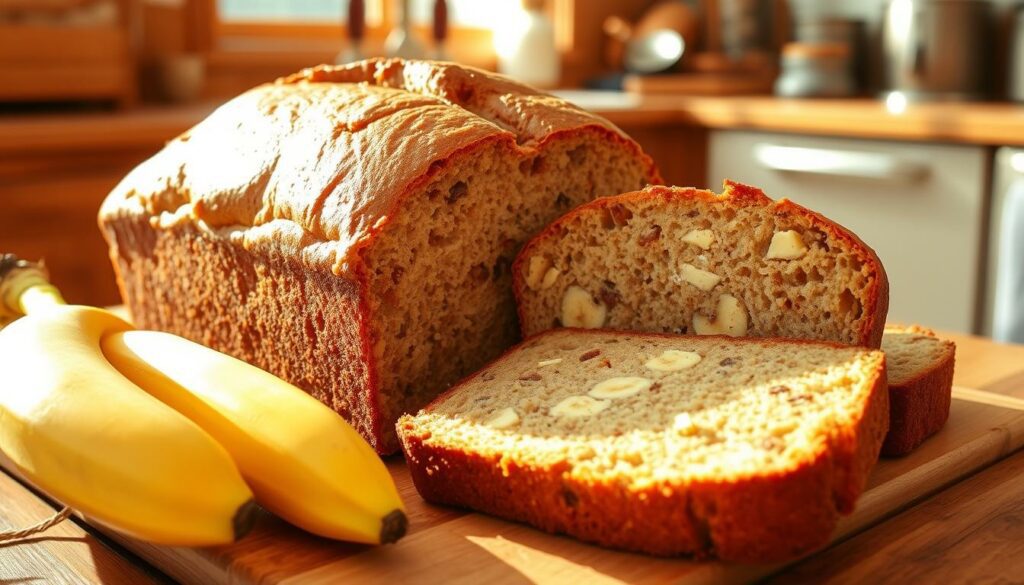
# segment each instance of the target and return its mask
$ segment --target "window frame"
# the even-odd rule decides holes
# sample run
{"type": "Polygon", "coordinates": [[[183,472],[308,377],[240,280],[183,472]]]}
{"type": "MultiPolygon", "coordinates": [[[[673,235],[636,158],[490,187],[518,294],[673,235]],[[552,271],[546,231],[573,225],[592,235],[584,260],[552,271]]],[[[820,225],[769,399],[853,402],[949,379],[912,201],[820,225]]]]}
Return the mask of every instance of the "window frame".
{"type": "MultiPolygon", "coordinates": [[[[246,21],[224,22],[219,16],[217,0],[188,0],[193,6],[197,49],[212,54],[215,61],[231,60],[245,53],[276,53],[280,59],[286,59],[288,54],[302,55],[319,54],[332,57],[345,47],[349,39],[347,28],[342,23],[246,21]]],[[[447,49],[455,59],[474,65],[492,69],[496,64],[491,31],[487,29],[454,25],[450,25],[448,30],[447,49]]],[[[366,22],[364,42],[367,54],[381,54],[386,37],[398,19],[393,3],[389,0],[367,0],[379,3],[380,22],[366,22]]],[[[431,25],[418,23],[411,26],[414,35],[425,42],[430,50],[431,25]]]]}
{"type": "MultiPolygon", "coordinates": [[[[321,63],[333,63],[336,57],[348,44],[347,28],[340,23],[281,22],[245,22],[227,23],[220,20],[216,0],[184,0],[186,9],[185,48],[203,54],[206,59],[207,97],[226,97],[268,80],[293,73],[302,68],[321,63]]],[[[588,76],[601,71],[600,44],[600,22],[605,12],[632,0],[602,0],[603,11],[587,10],[590,0],[549,0],[547,9],[555,24],[556,43],[562,58],[562,86],[576,87],[588,76]]],[[[498,70],[491,30],[461,26],[450,26],[446,48],[452,60],[489,70],[498,70]]],[[[381,2],[379,23],[367,23],[364,43],[366,56],[383,55],[384,42],[390,29],[388,23],[397,20],[392,0],[368,0],[381,2]]],[[[414,24],[411,30],[430,47],[430,25],[414,24]]]]}
{"type": "MultiPolygon", "coordinates": [[[[333,23],[317,21],[301,21],[277,22],[262,20],[242,20],[230,22],[223,21],[220,17],[217,0],[201,0],[206,6],[206,18],[211,24],[211,31],[214,42],[223,38],[241,37],[279,39],[309,38],[331,40],[348,40],[348,29],[341,22],[333,23]]],[[[385,23],[390,21],[394,16],[391,2],[384,0],[367,0],[380,4],[381,23],[366,22],[365,30],[366,38],[377,38],[387,34],[385,23]]]]}

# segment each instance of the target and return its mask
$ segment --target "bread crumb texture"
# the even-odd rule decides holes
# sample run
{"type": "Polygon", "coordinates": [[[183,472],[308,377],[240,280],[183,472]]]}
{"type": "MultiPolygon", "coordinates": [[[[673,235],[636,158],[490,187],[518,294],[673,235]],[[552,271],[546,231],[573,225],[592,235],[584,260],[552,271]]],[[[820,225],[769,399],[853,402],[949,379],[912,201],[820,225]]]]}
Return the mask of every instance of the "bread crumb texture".
{"type": "Polygon", "coordinates": [[[912,451],[928,438],[942,429],[949,417],[955,362],[955,344],[951,341],[938,338],[932,330],[923,327],[891,325],[885,328],[881,346],[886,356],[890,403],[890,421],[889,430],[882,448],[882,454],[886,456],[902,456],[912,451]]]}
{"type": "Polygon", "coordinates": [[[882,341],[882,349],[886,354],[889,384],[893,386],[901,386],[920,376],[924,373],[939,366],[944,362],[953,358],[956,346],[950,341],[938,338],[933,331],[918,326],[898,327],[886,327],[882,341]]]}
{"type": "MultiPolygon", "coordinates": [[[[837,510],[848,512],[878,454],[888,417],[882,352],[861,348],[807,342],[641,334],[560,329],[531,338],[415,415],[402,418],[399,425],[418,487],[428,498],[473,507],[608,545],[663,554],[705,554],[714,548],[720,556],[741,559],[777,557],[820,544],[834,525],[837,510]],[[550,525],[543,514],[558,515],[561,508],[536,511],[526,504],[503,503],[486,495],[460,496],[452,483],[469,482],[474,492],[487,489],[513,500],[546,501],[543,494],[518,493],[510,488],[520,474],[525,484],[546,485],[538,478],[553,474],[557,488],[611,509],[617,497],[640,503],[658,493],[682,509],[694,504],[688,499],[709,486],[732,486],[714,497],[747,487],[753,505],[766,507],[794,505],[798,508],[752,516],[748,522],[778,523],[750,529],[757,533],[788,529],[787,512],[797,519],[806,505],[807,530],[780,550],[767,543],[751,544],[715,521],[730,517],[731,499],[716,500],[727,509],[691,511],[686,526],[664,528],[672,541],[653,545],[640,535],[613,537],[576,516],[550,525]],[[712,533],[691,543],[682,536],[690,525],[712,533]],[[779,490],[771,500],[758,501],[765,480],[779,490]],[[814,488],[807,488],[801,477],[815,470],[814,488]],[[788,488],[807,501],[786,503],[788,488]],[[504,479],[486,480],[497,467],[504,479]],[[557,363],[538,369],[538,364],[558,359],[557,363]]],[[[638,503],[627,523],[641,525],[653,511],[638,503]]]]}
{"type": "Polygon", "coordinates": [[[567,214],[529,243],[516,264],[516,284],[523,334],[530,335],[556,326],[599,327],[657,332],[795,337],[878,347],[888,305],[888,285],[883,267],[873,251],[844,228],[787,200],[773,201],[755,189],[728,182],[724,195],[693,189],[657,187],[591,202],[567,214]],[[536,278],[541,268],[559,276],[548,283],[536,278]],[[532,266],[534,278],[528,278],[532,266]]]}

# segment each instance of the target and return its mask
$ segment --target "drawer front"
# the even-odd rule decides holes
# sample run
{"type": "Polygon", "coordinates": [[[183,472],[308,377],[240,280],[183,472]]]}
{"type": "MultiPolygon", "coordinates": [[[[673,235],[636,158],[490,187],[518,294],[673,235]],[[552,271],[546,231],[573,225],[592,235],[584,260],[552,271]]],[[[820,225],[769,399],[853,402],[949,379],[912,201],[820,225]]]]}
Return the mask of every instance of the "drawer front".
{"type": "Polygon", "coordinates": [[[887,271],[890,284],[889,322],[915,323],[961,332],[976,332],[982,260],[983,218],[989,151],[983,147],[901,143],[732,131],[713,132],[709,150],[709,179],[714,186],[727,178],[757,186],[774,198],[787,197],[848,227],[877,252],[887,271]]]}

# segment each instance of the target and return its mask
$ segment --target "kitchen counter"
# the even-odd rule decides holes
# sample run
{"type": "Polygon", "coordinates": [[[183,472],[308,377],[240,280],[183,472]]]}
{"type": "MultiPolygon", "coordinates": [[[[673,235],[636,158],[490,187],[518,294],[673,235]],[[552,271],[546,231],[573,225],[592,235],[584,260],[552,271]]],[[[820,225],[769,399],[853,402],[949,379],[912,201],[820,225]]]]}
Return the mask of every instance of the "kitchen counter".
{"type": "Polygon", "coordinates": [[[669,124],[717,129],[742,129],[866,138],[993,145],[1024,145],[1024,105],[1008,103],[910,103],[902,113],[891,112],[882,101],[870,99],[786,99],[769,96],[725,97],[651,96],[642,97],[618,93],[618,101],[596,95],[601,92],[562,92],[566,97],[605,116],[617,124],[624,126],[662,125],[669,124]]]}
{"type": "MultiPolygon", "coordinates": [[[[911,104],[900,114],[891,113],[881,101],[869,99],[783,99],[770,96],[727,97],[643,96],[619,92],[565,90],[557,93],[627,129],[675,126],[720,129],[753,129],[766,131],[919,141],[999,145],[1024,145],[1024,105],[1005,103],[931,103],[911,104]]],[[[147,106],[125,112],[108,112],[0,115],[0,154],[27,154],[41,152],[149,147],[160,144],[190,127],[212,112],[217,104],[211,102],[179,106],[147,106]]]]}
{"type": "Polygon", "coordinates": [[[125,111],[99,111],[17,114],[0,114],[0,155],[27,155],[84,151],[126,150],[157,147],[194,125],[212,112],[215,107],[215,103],[202,103],[185,106],[163,106],[151,105],[125,111]]]}
{"type": "MultiPolygon", "coordinates": [[[[780,583],[795,583],[832,578],[847,582],[925,582],[1006,581],[1024,573],[1024,555],[1018,554],[1024,538],[1024,522],[1018,521],[1024,505],[1024,451],[1019,451],[1004,460],[957,483],[858,534],[776,574],[770,581],[780,583]]],[[[0,582],[18,582],[64,580],[89,583],[166,582],[164,576],[75,518],[25,541],[0,545],[0,582]]],[[[978,337],[949,335],[958,345],[955,384],[1007,395],[1007,405],[1024,408],[1024,346],[1001,345],[978,337]]],[[[51,513],[55,508],[8,476],[0,472],[0,527],[20,527],[36,522],[51,513]]]]}

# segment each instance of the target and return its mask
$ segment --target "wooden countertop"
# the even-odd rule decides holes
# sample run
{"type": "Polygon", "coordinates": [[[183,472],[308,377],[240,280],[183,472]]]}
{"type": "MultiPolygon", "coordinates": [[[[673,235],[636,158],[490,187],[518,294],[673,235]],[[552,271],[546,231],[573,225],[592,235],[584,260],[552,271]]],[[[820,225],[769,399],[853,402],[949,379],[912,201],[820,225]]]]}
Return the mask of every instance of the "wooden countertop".
{"type": "Polygon", "coordinates": [[[595,110],[621,126],[677,124],[719,129],[746,129],[778,132],[916,141],[962,143],[999,146],[1006,145],[1024,145],[1024,105],[1005,103],[929,103],[909,104],[904,112],[897,114],[889,111],[882,101],[869,99],[785,99],[767,96],[751,97],[695,97],[649,96],[636,101],[633,108],[595,110]]]}
{"type": "Polygon", "coordinates": [[[147,106],[125,111],[98,111],[20,114],[0,114],[0,155],[23,155],[144,148],[162,144],[194,125],[212,112],[217,105],[211,102],[184,106],[147,106]]]}
{"type": "MultiPolygon", "coordinates": [[[[1024,504],[1024,450],[1019,452],[847,540],[818,553],[772,577],[772,583],[799,583],[829,578],[844,582],[933,582],[1006,581],[1024,573],[1024,557],[1021,553],[1024,540],[1024,524],[1019,521],[1024,504]]],[[[165,580],[162,575],[74,518],[40,535],[19,543],[0,544],[0,583],[69,579],[87,583],[144,582],[165,580]]],[[[958,347],[955,383],[1024,399],[1024,346],[998,344],[978,337],[951,335],[958,347]]],[[[0,527],[29,525],[51,513],[53,507],[8,476],[0,472],[0,527]]]]}
{"type": "MultiPolygon", "coordinates": [[[[910,104],[902,114],[890,113],[881,101],[868,99],[802,100],[769,97],[722,97],[640,96],[616,92],[565,91],[559,93],[627,129],[674,126],[722,129],[742,129],[883,139],[992,145],[1024,145],[1024,106],[1008,103],[932,103],[910,104]]],[[[217,106],[211,102],[180,106],[147,106],[125,112],[112,112],[0,115],[0,154],[23,154],[147,147],[161,144],[200,121],[217,106]]]]}

